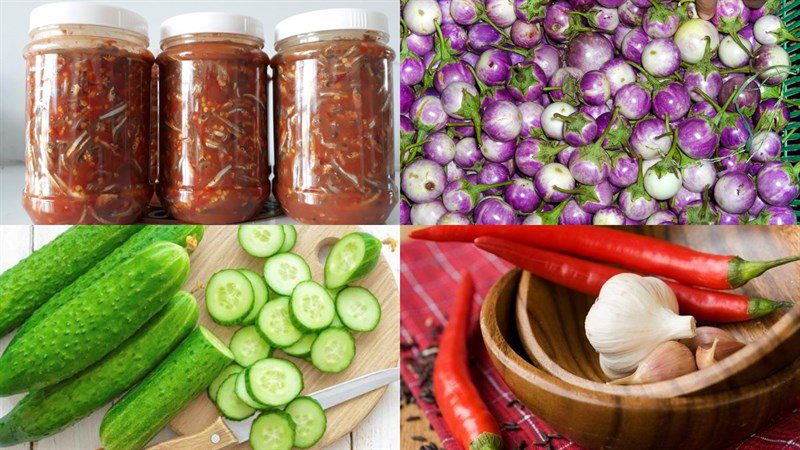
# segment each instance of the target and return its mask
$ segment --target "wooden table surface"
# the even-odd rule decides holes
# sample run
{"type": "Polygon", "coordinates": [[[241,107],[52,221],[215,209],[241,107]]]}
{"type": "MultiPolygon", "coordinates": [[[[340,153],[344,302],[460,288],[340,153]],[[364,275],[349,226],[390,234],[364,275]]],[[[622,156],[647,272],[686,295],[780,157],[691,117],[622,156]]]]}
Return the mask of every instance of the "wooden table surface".
{"type": "MultiPolygon", "coordinates": [[[[334,450],[375,449],[389,449],[408,448],[398,446],[399,436],[398,424],[400,411],[399,404],[400,390],[399,383],[392,383],[376,407],[357,428],[328,448],[334,450]]],[[[0,226],[0,272],[4,271],[63,232],[68,227],[60,226],[0,226]]],[[[98,432],[103,416],[107,410],[107,406],[58,434],[36,442],[3,448],[10,450],[93,450],[100,447],[98,432]]],[[[380,239],[391,237],[397,239],[397,227],[389,226],[367,226],[362,228],[380,239]]],[[[384,252],[396,281],[399,280],[399,251],[390,252],[385,245],[384,252]]],[[[0,416],[5,415],[24,395],[0,398],[0,416]]],[[[163,430],[152,442],[160,442],[176,436],[169,430],[163,430]]],[[[7,346],[13,334],[0,339],[0,352],[7,346]]]]}

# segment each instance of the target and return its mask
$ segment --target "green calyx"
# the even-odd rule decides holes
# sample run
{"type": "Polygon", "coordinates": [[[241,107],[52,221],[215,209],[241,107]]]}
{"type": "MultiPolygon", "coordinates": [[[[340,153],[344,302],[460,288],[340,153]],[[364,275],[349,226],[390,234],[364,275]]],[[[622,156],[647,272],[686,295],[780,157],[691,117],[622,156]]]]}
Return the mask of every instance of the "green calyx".
{"type": "Polygon", "coordinates": [[[547,1],[541,0],[528,0],[522,5],[521,5],[520,9],[524,14],[528,22],[533,22],[538,19],[542,19],[545,17],[547,1]]]}
{"type": "Polygon", "coordinates": [[[480,112],[481,97],[478,95],[473,95],[465,90],[461,92],[463,96],[461,108],[456,113],[460,116],[471,121],[475,131],[475,137],[479,146],[482,146],[482,139],[481,132],[482,122],[480,112]]]}
{"type": "Polygon", "coordinates": [[[677,14],[675,11],[668,7],[664,4],[654,0],[649,0],[652,6],[649,10],[650,20],[656,22],[663,24],[667,24],[669,22],[670,18],[677,14]]]}
{"type": "Polygon", "coordinates": [[[704,225],[716,224],[720,218],[720,214],[709,208],[709,191],[705,191],[704,195],[700,206],[687,206],[686,210],[687,214],[686,220],[687,224],[706,224],[704,225]]]}
{"type": "Polygon", "coordinates": [[[470,442],[469,450],[502,450],[502,440],[500,436],[494,433],[484,432],[470,442]]]}
{"type": "Polygon", "coordinates": [[[643,164],[644,160],[640,158],[638,160],[638,176],[636,182],[632,185],[624,189],[629,193],[631,197],[631,201],[635,201],[640,198],[644,198],[649,201],[653,198],[649,195],[644,187],[643,174],[643,164]]]}
{"type": "Polygon", "coordinates": [[[727,280],[732,288],[736,288],[761,275],[770,269],[800,260],[800,255],[768,261],[751,261],[745,260],[737,256],[731,259],[728,264],[728,275],[727,280]]]}
{"type": "Polygon", "coordinates": [[[542,211],[546,204],[543,202],[539,212],[534,213],[540,217],[542,221],[542,225],[558,225],[558,219],[560,215],[569,201],[569,198],[559,204],[553,209],[549,211],[544,212],[542,211]]]}
{"type": "Polygon", "coordinates": [[[677,131],[675,131],[672,137],[672,144],[666,156],[660,161],[652,166],[651,169],[654,170],[659,179],[668,174],[674,174],[679,177],[681,162],[681,154],[678,150],[677,143],[677,136],[676,138],[677,131]]]}
{"type": "Polygon", "coordinates": [[[707,36],[703,39],[706,41],[705,46],[704,54],[701,60],[697,63],[692,65],[687,71],[689,73],[701,73],[705,79],[712,74],[719,72],[719,68],[711,62],[712,54],[710,42],[710,37],[707,36]]]}
{"type": "Polygon", "coordinates": [[[746,46],[744,44],[738,32],[745,27],[745,24],[738,15],[737,17],[730,18],[719,18],[720,24],[719,30],[724,33],[728,34],[734,41],[748,56],[752,58],[752,51],[746,46]]]}
{"type": "Polygon", "coordinates": [[[525,66],[515,65],[510,68],[510,79],[507,85],[517,89],[525,96],[529,88],[533,88],[542,84],[538,77],[535,74],[533,65],[525,66]]]}
{"type": "Polygon", "coordinates": [[[577,188],[570,190],[563,189],[557,186],[554,186],[554,189],[562,193],[571,194],[576,201],[582,206],[589,202],[599,203],[600,199],[596,191],[596,186],[588,185],[582,185],[577,188]]]}
{"type": "Polygon", "coordinates": [[[478,196],[482,193],[493,188],[505,186],[511,184],[511,181],[485,185],[481,184],[474,184],[465,179],[461,179],[461,189],[469,195],[473,204],[478,201],[478,196]]]}
{"type": "Polygon", "coordinates": [[[778,309],[792,307],[796,305],[792,302],[788,301],[776,301],[764,298],[750,298],[748,305],[748,315],[752,318],[762,317],[770,314],[778,309]]]}

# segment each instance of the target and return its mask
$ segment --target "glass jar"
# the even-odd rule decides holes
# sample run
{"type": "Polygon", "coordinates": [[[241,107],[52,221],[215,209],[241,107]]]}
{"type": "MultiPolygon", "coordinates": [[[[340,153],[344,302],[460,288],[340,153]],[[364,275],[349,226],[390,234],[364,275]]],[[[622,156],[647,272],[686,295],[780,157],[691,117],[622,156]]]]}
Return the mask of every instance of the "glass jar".
{"type": "Polygon", "coordinates": [[[44,5],[33,9],[30,18],[30,42],[24,49],[26,64],[26,108],[25,137],[26,171],[23,206],[36,224],[122,224],[136,222],[145,210],[152,194],[152,186],[149,181],[150,93],[152,54],[148,51],[147,24],[141,16],[125,9],[95,4],[64,2],[44,5]]]}
{"type": "Polygon", "coordinates": [[[159,75],[160,141],[158,196],[171,215],[182,221],[209,224],[241,222],[250,219],[259,213],[270,193],[268,151],[267,92],[269,59],[263,51],[263,28],[260,22],[251,17],[224,13],[194,13],[172,17],[161,25],[161,53],[157,59],[159,75]]]}
{"type": "Polygon", "coordinates": [[[391,70],[394,52],[388,45],[388,22],[384,14],[358,9],[332,9],[301,14],[282,21],[276,28],[276,55],[273,60],[276,170],[274,195],[288,215],[305,223],[334,224],[363,224],[384,223],[397,201],[397,189],[394,183],[394,159],[393,102],[391,70]]]}

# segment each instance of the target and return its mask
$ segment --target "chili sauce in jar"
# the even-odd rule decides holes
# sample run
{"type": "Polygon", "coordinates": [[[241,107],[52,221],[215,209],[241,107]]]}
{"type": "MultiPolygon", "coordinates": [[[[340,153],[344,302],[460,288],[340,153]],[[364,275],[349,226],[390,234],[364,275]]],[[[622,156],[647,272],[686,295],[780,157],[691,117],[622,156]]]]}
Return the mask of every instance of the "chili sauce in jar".
{"type": "Polygon", "coordinates": [[[280,22],[276,28],[276,55],[272,62],[274,83],[274,130],[276,163],[274,195],[288,215],[301,222],[324,224],[359,224],[384,223],[399,198],[394,181],[394,143],[391,65],[395,55],[388,45],[388,20],[382,13],[359,9],[332,9],[299,14],[280,22]]]}
{"type": "Polygon", "coordinates": [[[184,222],[215,224],[240,222],[250,219],[259,213],[270,193],[268,151],[267,91],[269,59],[263,51],[263,25],[254,18],[235,14],[202,12],[180,15],[166,20],[161,27],[161,53],[157,58],[159,77],[159,180],[157,186],[158,196],[171,215],[184,222]]]}
{"type": "Polygon", "coordinates": [[[149,177],[150,151],[150,104],[152,55],[148,50],[147,25],[145,19],[136,13],[121,8],[88,3],[60,2],[37,7],[30,14],[29,41],[24,50],[26,65],[26,92],[25,144],[26,166],[23,205],[34,222],[40,224],[125,224],[137,221],[145,211],[153,192],[149,177]]]}

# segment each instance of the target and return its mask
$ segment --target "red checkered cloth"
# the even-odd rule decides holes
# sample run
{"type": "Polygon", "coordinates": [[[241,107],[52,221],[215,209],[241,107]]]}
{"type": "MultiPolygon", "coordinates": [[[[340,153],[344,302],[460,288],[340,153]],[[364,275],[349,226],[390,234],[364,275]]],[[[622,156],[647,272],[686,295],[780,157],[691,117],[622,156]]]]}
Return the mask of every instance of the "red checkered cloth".
{"type": "MultiPolygon", "coordinates": [[[[402,356],[401,375],[447,450],[458,450],[460,446],[449,432],[435,404],[424,401],[419,377],[413,367],[423,356],[420,352],[436,342],[435,329],[445,324],[459,280],[459,273],[465,269],[469,270],[475,282],[476,292],[473,313],[473,328],[470,338],[473,343],[470,364],[473,379],[484,400],[499,423],[520,424],[520,430],[504,430],[502,437],[507,448],[516,448],[524,440],[529,448],[548,448],[532,446],[536,442],[551,441],[553,449],[580,449],[578,445],[555,435],[555,431],[518,402],[495,369],[485,348],[480,341],[480,332],[477,326],[479,306],[489,289],[512,266],[502,260],[469,244],[411,241],[402,245],[401,258],[401,290],[402,294],[401,323],[402,356]]],[[[739,449],[800,449],[800,407],[781,417],[734,448],[739,449]]]]}

